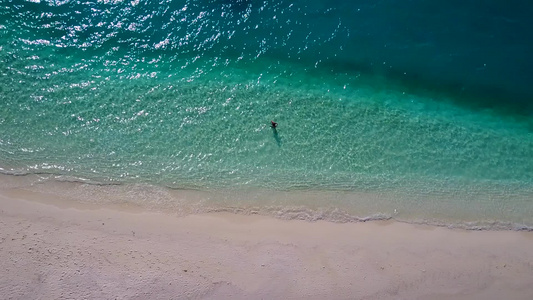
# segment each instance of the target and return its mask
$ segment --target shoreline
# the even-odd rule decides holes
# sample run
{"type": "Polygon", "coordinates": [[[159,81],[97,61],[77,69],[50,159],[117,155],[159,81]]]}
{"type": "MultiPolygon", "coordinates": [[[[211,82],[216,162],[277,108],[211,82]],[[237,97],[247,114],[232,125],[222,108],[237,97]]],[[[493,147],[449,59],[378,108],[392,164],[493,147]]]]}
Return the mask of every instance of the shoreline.
{"type": "Polygon", "coordinates": [[[36,193],[6,193],[6,189],[0,189],[1,258],[0,291],[9,299],[31,298],[38,295],[44,298],[155,299],[249,299],[253,298],[288,299],[529,299],[533,296],[533,233],[513,231],[471,231],[402,223],[391,220],[353,223],[336,223],[324,221],[282,220],[266,216],[223,213],[194,214],[183,216],[148,211],[134,206],[68,203],[59,199],[46,199],[45,195],[36,193]]]}
{"type": "MultiPolygon", "coordinates": [[[[454,202],[447,198],[431,198],[408,201],[397,194],[388,194],[362,191],[306,190],[231,189],[215,190],[180,189],[141,183],[121,183],[105,184],[65,178],[51,174],[32,174],[16,175],[0,174],[0,190],[9,196],[21,198],[28,197],[38,202],[55,204],[65,207],[72,207],[94,205],[121,209],[128,208],[144,211],[174,214],[182,217],[195,214],[218,213],[229,213],[239,215],[259,215],[284,220],[323,221],[337,223],[353,223],[383,221],[388,220],[408,224],[480,231],[516,231],[533,232],[533,225],[529,209],[519,212],[507,210],[493,211],[484,207],[485,203],[479,200],[459,210],[454,202]]],[[[514,193],[526,199],[526,194],[514,193]]]]}

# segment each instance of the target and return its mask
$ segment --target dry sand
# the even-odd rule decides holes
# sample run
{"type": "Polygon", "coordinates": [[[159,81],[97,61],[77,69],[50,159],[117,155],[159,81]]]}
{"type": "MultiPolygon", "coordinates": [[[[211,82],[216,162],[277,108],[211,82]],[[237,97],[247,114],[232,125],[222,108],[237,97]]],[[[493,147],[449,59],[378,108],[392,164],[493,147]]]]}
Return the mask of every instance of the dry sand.
{"type": "Polygon", "coordinates": [[[533,233],[505,231],[469,231],[413,225],[394,222],[377,222],[338,224],[327,222],[286,221],[254,215],[248,216],[219,213],[179,217],[167,214],[113,207],[81,205],[47,199],[44,195],[22,190],[5,188],[0,190],[0,299],[529,299],[533,299],[533,233]]]}

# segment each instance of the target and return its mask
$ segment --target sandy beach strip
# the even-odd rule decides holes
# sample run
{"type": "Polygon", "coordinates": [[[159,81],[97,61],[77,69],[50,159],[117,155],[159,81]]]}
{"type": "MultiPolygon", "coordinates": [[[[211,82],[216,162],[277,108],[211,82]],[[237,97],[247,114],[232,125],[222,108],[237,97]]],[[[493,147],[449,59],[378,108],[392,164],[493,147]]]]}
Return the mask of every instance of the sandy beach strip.
{"type": "Polygon", "coordinates": [[[533,233],[508,231],[469,231],[407,224],[391,221],[340,224],[328,222],[287,221],[256,215],[247,216],[224,213],[179,216],[123,207],[90,204],[84,205],[50,199],[46,195],[15,188],[1,188],[0,193],[0,298],[5,299],[529,299],[533,299],[533,233]]]}

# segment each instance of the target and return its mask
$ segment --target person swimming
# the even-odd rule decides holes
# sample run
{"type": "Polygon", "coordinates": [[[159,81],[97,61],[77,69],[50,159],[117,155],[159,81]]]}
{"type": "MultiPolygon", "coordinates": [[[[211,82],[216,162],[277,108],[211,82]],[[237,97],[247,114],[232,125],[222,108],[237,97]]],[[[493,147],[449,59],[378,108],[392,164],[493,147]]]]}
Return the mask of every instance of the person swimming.
{"type": "Polygon", "coordinates": [[[271,120],[271,127],[275,129],[277,126],[279,124],[271,120]]]}

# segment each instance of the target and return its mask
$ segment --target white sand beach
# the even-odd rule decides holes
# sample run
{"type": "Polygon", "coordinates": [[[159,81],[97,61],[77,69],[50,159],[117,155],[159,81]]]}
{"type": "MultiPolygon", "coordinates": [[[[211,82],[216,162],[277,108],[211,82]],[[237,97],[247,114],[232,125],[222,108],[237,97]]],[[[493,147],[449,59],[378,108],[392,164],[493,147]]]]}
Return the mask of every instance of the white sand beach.
{"type": "Polygon", "coordinates": [[[48,195],[17,188],[3,187],[0,192],[0,298],[5,299],[533,299],[533,233],[508,231],[469,231],[407,224],[391,221],[340,224],[328,222],[288,221],[256,215],[247,216],[224,213],[178,216],[123,207],[76,203],[53,199],[48,195]]]}

